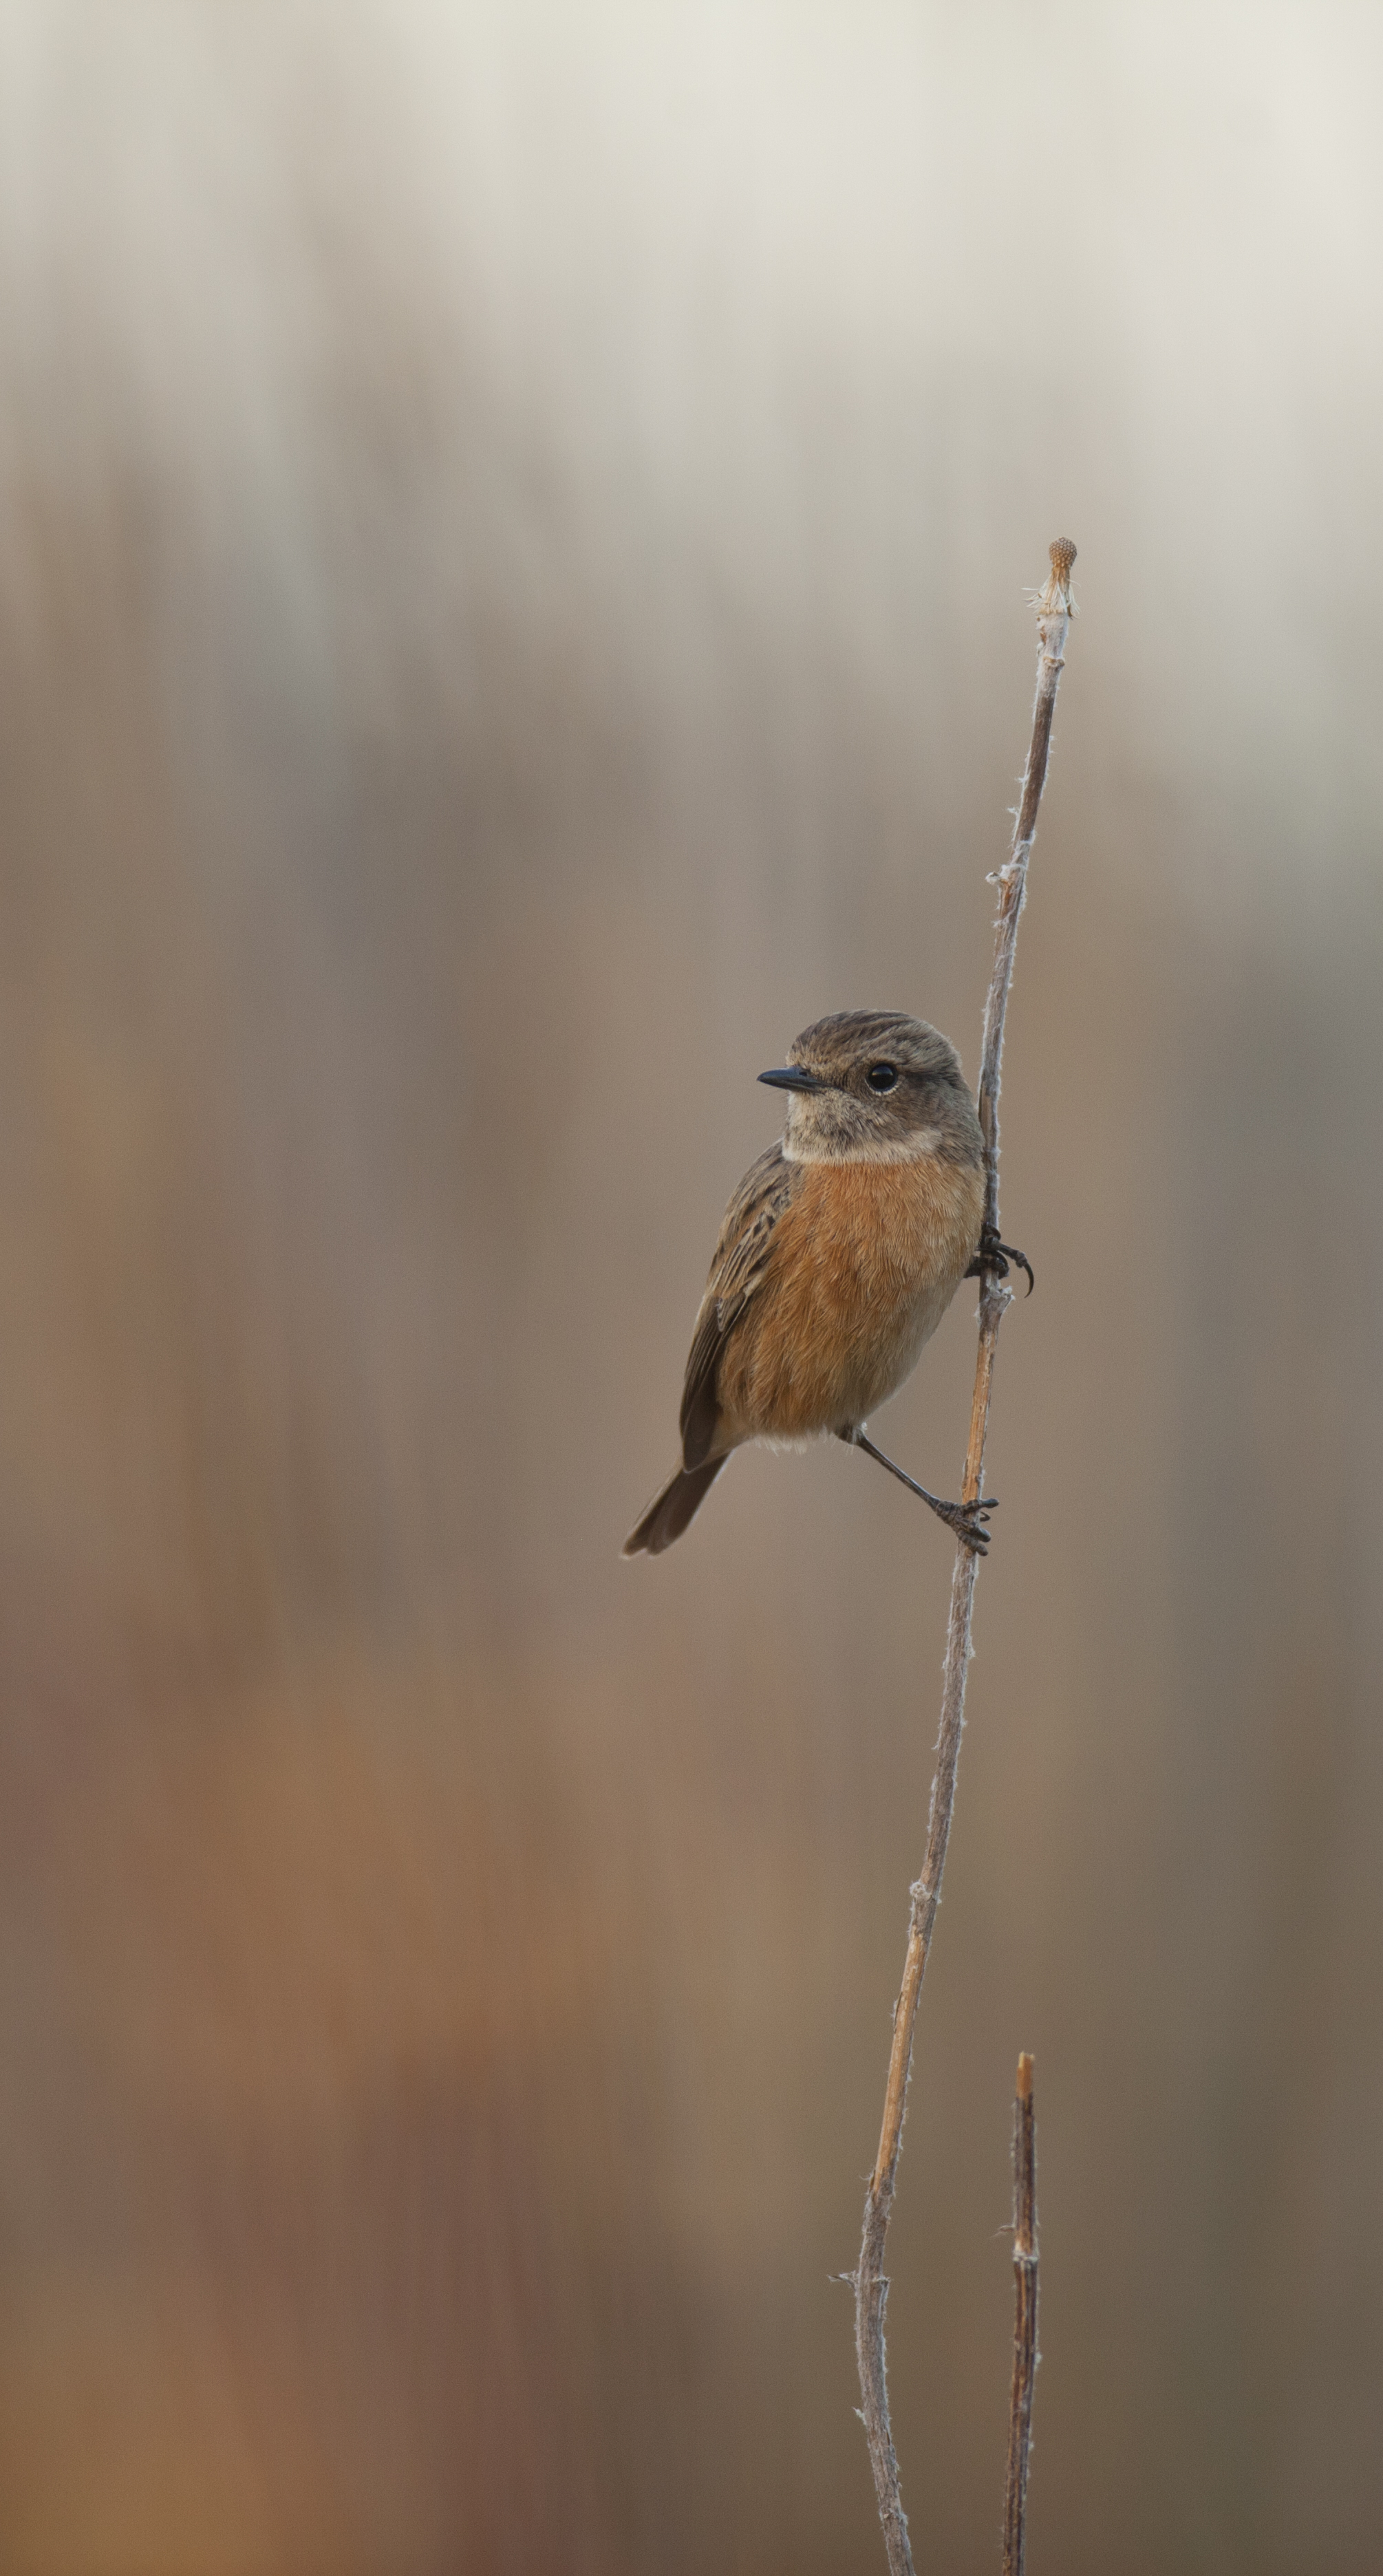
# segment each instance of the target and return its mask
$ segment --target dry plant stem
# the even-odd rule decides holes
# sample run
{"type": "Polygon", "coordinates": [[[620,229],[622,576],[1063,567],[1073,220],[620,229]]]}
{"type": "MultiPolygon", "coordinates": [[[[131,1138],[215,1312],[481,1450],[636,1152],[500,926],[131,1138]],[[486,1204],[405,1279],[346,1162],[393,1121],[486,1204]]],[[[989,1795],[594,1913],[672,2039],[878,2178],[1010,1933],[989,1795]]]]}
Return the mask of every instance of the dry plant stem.
{"type": "Polygon", "coordinates": [[[1035,2184],[1035,2129],[1031,2056],[1025,2053],[1019,2057],[1013,2135],[1014,2183],[1015,2347],[1012,2383],[1004,2533],[1003,2576],[1024,2576],[1026,2505],[1034,2380],[1037,2363],[1038,2279],[1035,2184]]]}
{"type": "MultiPolygon", "coordinates": [[[[922,1872],[912,1888],[908,1940],[901,1990],[897,2001],[879,2149],[867,2192],[859,2267],[855,2275],[856,2343],[864,2422],[890,2576],[914,2576],[888,2408],[884,2332],[888,2282],[882,2267],[899,2159],[916,2016],[940,1896],[950,1832],[961,1735],[978,1556],[959,1542],[952,1577],[939,1733],[922,1872]]],[[[1060,539],[1050,547],[1051,575],[1036,603],[1039,641],[1032,735],[1010,856],[995,878],[1000,891],[993,968],[985,1008],[978,1108],[985,1145],[987,1223],[998,1230],[998,1112],[1005,1019],[1028,866],[1047,769],[1054,709],[1072,608],[1070,579],[1076,548],[1060,539]]],[[[986,1274],[981,1287],[977,1362],[962,1499],[970,1502],[980,1495],[998,1327],[1011,1293],[995,1275],[986,1274]]]]}

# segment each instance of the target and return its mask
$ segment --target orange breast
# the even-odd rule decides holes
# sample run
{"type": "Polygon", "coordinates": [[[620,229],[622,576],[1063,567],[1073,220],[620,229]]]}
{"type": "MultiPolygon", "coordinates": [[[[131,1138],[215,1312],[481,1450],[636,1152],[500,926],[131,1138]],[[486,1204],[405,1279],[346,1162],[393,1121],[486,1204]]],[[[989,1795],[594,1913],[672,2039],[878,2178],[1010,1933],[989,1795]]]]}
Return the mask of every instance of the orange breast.
{"type": "Polygon", "coordinates": [[[977,1246],[983,1210],[982,1174],[927,1157],[906,1164],[826,1163],[806,1165],[793,1203],[780,1220],[767,1276],[728,1342],[720,1367],[717,1398],[730,1442],[759,1438],[798,1440],[860,1423],[905,1380],[944,1312],[977,1246]]]}

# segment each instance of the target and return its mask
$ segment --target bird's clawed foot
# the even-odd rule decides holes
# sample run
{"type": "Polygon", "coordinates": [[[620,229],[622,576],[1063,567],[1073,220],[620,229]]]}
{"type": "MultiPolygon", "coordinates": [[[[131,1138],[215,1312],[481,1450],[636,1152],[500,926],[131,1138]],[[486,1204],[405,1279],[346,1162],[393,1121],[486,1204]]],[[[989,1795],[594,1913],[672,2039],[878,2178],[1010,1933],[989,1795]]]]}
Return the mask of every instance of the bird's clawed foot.
{"type": "Polygon", "coordinates": [[[992,1275],[1002,1280],[1008,1277],[1010,1263],[1026,1272],[1028,1283],[1027,1294],[1031,1294],[1035,1282],[1031,1264],[1024,1253],[1001,1241],[996,1228],[987,1223],[982,1228],[979,1248],[964,1276],[983,1278],[992,1275]]]}
{"type": "Polygon", "coordinates": [[[968,1504],[944,1502],[935,1505],[938,1514],[961,1542],[982,1558],[987,1552],[992,1533],[987,1525],[987,1516],[999,1505],[996,1497],[981,1497],[968,1504]]]}
{"type": "Polygon", "coordinates": [[[903,1470],[870,1440],[861,1425],[841,1430],[837,1436],[847,1444],[858,1448],[884,1467],[929,1506],[962,1543],[979,1556],[986,1555],[992,1534],[987,1525],[987,1517],[998,1505],[996,1497],[981,1497],[968,1504],[951,1502],[933,1494],[903,1470]]]}

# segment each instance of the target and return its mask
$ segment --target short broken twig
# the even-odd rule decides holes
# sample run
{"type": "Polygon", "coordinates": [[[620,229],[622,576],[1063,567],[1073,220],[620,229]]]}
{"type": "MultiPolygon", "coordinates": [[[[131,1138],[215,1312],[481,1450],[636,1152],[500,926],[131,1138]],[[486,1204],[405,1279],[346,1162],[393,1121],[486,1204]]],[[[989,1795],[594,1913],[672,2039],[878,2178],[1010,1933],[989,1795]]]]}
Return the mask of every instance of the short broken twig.
{"type": "MultiPolygon", "coordinates": [[[[940,1722],[923,1868],[913,1888],[902,1986],[897,2000],[880,2143],[866,2198],[860,2262],[855,2276],[856,2342],[863,2415],[890,2576],[914,2576],[887,2399],[884,2323],[888,2284],[882,2265],[899,2159],[916,2017],[939,1900],[950,1831],[961,1734],[978,1557],[968,1545],[959,1543],[952,1578],[940,1722]]],[[[1055,702],[1073,605],[1069,585],[1077,548],[1064,538],[1050,546],[1051,576],[1037,600],[1038,658],[1031,741],[1009,859],[996,874],[999,902],[992,974],[985,1007],[978,1107],[984,1140],[987,1226],[998,1232],[999,1099],[1006,1011],[1029,862],[1047,769],[1055,702]]],[[[974,1502],[980,1495],[998,1326],[1011,1296],[997,1265],[984,1270],[979,1305],[979,1342],[962,1500],[974,1502]]]]}
{"type": "Polygon", "coordinates": [[[1014,2194],[1015,2336],[1005,2510],[1003,2576],[1024,2576],[1027,2492],[1034,2382],[1037,2363],[1038,2263],[1035,2181],[1035,2129],[1032,2056],[1026,2053],[1019,2055],[1013,2134],[1014,2194]]]}

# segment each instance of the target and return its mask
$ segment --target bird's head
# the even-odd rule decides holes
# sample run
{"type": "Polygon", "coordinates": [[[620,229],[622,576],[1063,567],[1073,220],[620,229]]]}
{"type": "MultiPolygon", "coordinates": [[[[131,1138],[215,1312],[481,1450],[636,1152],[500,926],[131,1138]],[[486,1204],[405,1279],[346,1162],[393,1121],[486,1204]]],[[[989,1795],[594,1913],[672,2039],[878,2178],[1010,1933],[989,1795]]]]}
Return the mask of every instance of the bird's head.
{"type": "Polygon", "coordinates": [[[982,1148],[978,1119],[953,1045],[931,1025],[898,1012],[852,1011],[832,1015],[811,1025],[792,1042],[785,1065],[760,1074],[759,1079],[790,1094],[783,1150],[789,1161],[904,1162],[932,1152],[947,1160],[978,1163],[982,1148]]]}

